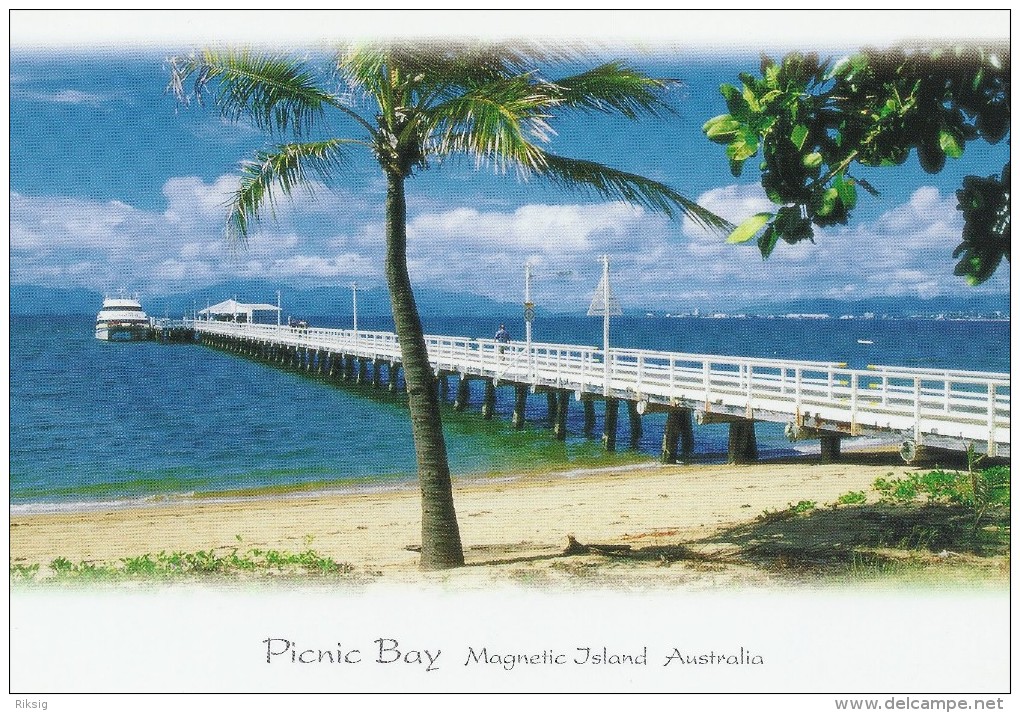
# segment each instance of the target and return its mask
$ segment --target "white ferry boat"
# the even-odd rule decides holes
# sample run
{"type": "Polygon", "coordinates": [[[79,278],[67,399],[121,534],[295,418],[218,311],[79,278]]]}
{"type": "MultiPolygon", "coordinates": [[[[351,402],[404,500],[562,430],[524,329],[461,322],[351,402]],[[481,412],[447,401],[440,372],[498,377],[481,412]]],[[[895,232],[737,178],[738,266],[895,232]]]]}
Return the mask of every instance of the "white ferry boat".
{"type": "Polygon", "coordinates": [[[96,318],[95,335],[96,339],[108,341],[126,341],[143,340],[147,338],[150,325],[150,319],[142,309],[138,300],[133,298],[117,297],[115,298],[104,298],[103,305],[96,318]]]}

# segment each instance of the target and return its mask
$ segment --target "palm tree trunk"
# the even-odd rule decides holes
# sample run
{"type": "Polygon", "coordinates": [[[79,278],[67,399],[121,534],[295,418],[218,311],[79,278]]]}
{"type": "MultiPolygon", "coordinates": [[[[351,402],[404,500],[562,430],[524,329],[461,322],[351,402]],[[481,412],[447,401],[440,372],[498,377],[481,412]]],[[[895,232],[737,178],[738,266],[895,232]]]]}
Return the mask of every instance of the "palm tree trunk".
{"type": "Polygon", "coordinates": [[[420,567],[426,570],[445,569],[464,565],[464,557],[453,500],[451,480],[433,372],[429,361],[421,323],[408,275],[406,259],[406,207],[403,176],[387,172],[386,225],[386,273],[395,327],[400,344],[408,396],[413,438],[416,453],[418,477],[422,496],[422,534],[420,567]]]}

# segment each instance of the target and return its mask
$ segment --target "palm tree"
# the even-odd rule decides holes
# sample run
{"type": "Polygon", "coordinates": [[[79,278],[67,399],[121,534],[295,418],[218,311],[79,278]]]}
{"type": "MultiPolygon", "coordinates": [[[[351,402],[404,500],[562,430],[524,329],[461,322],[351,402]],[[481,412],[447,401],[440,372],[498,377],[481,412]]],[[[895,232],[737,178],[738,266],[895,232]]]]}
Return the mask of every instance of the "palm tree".
{"type": "Polygon", "coordinates": [[[462,154],[502,171],[512,166],[521,177],[540,176],[562,185],[589,189],[600,196],[632,202],[672,216],[683,213],[706,227],[725,230],[732,226],[664,184],[589,161],[561,157],[544,150],[552,135],[551,120],[572,110],[618,114],[631,119],[668,108],[662,96],[671,81],[654,79],[614,61],[552,82],[533,67],[568,58],[566,52],[546,52],[537,47],[502,43],[423,43],[356,44],[338,53],[335,65],[343,91],[332,89],[307,60],[284,56],[257,56],[247,51],[207,52],[187,59],[172,59],[170,88],[180,100],[211,98],[224,117],[234,120],[245,117],[267,132],[293,135],[293,140],[256,153],[255,160],[242,163],[240,184],[229,210],[228,234],[243,241],[276,189],[285,194],[314,177],[326,182],[341,178],[352,151],[365,148],[372,153],[386,178],[385,221],[386,250],[385,269],[395,326],[402,353],[422,499],[421,568],[430,569],[457,567],[464,562],[434,379],[407,269],[405,181],[434,161],[462,154]],[[357,132],[351,136],[309,139],[310,132],[326,129],[326,119],[339,116],[357,132]],[[370,105],[373,111],[360,113],[355,107],[370,105]],[[348,98],[353,91],[360,99],[355,103],[348,98]]]}

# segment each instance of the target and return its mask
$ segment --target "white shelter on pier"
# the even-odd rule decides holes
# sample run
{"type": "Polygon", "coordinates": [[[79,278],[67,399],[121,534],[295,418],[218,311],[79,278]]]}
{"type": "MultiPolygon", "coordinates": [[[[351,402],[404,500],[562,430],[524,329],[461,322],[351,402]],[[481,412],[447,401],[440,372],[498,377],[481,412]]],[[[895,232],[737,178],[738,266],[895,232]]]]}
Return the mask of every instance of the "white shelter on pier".
{"type": "Polygon", "coordinates": [[[280,306],[262,303],[241,303],[232,298],[211,306],[200,311],[199,315],[208,320],[244,323],[253,323],[255,312],[275,312],[279,314],[281,310],[280,306]]]}

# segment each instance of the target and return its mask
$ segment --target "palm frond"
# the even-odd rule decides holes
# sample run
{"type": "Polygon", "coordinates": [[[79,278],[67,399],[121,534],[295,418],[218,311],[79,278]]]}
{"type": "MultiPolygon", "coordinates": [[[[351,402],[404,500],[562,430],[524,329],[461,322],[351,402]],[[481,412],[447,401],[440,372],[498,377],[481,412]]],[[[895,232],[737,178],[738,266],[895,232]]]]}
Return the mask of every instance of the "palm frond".
{"type": "Polygon", "coordinates": [[[435,152],[441,155],[464,153],[472,155],[480,162],[490,162],[502,169],[511,163],[525,172],[540,170],[543,164],[543,153],[535,142],[547,143],[554,133],[547,121],[559,100],[547,85],[534,82],[528,75],[520,75],[497,81],[489,82],[434,107],[427,113],[429,134],[435,139],[435,152]]]}
{"type": "Polygon", "coordinates": [[[343,69],[349,68],[355,75],[367,68],[372,72],[379,67],[375,58],[384,57],[387,65],[409,76],[423,74],[462,88],[521,74],[539,64],[552,61],[561,61],[574,55],[568,46],[557,45],[554,49],[535,42],[524,40],[501,41],[447,40],[430,42],[415,39],[364,43],[349,46],[342,54],[338,64],[343,69]]]}
{"type": "Polygon", "coordinates": [[[510,78],[526,74],[538,64],[565,61],[578,57],[578,53],[571,45],[562,43],[553,46],[526,40],[514,40],[505,42],[454,40],[434,42],[416,40],[398,41],[384,43],[374,42],[351,45],[338,55],[337,69],[348,83],[361,89],[371,96],[379,96],[384,84],[392,84],[393,77],[385,73],[394,72],[407,79],[413,94],[406,97],[409,105],[421,109],[446,101],[491,82],[502,82],[510,78]]]}
{"type": "Polygon", "coordinates": [[[227,223],[227,236],[242,242],[248,238],[250,222],[259,220],[266,201],[273,207],[273,189],[277,187],[288,196],[296,186],[309,183],[309,171],[328,182],[336,171],[346,166],[348,161],[346,149],[349,145],[363,143],[348,139],[332,139],[323,141],[300,143],[292,143],[276,147],[274,151],[258,151],[253,160],[242,163],[240,185],[230,202],[227,223]]]}
{"type": "Polygon", "coordinates": [[[604,197],[625,200],[674,217],[678,211],[702,227],[723,234],[731,232],[735,226],[660,182],[637,175],[617,170],[595,162],[577,159],[566,158],[543,152],[544,168],[539,174],[558,184],[571,188],[587,188],[604,197]]]}
{"type": "Polygon", "coordinates": [[[200,57],[171,60],[171,77],[168,89],[184,102],[188,102],[187,83],[191,80],[196,101],[204,103],[206,95],[215,87],[214,102],[225,118],[233,121],[243,116],[249,116],[258,128],[271,132],[292,130],[298,135],[306,131],[314,120],[329,106],[340,107],[337,98],[319,88],[319,77],[301,61],[286,57],[252,55],[248,51],[224,52],[204,51],[200,57]]]}
{"type": "Polygon", "coordinates": [[[368,96],[376,100],[383,115],[388,115],[393,106],[392,83],[389,74],[390,59],[385,45],[365,43],[351,45],[337,56],[336,69],[349,86],[354,87],[368,96]]]}
{"type": "Polygon", "coordinates": [[[582,73],[554,81],[554,84],[561,89],[562,108],[584,108],[606,113],[619,113],[631,120],[643,113],[655,115],[659,109],[670,109],[661,97],[663,90],[676,83],[676,80],[657,79],[649,77],[618,62],[609,62],[582,73]]]}

